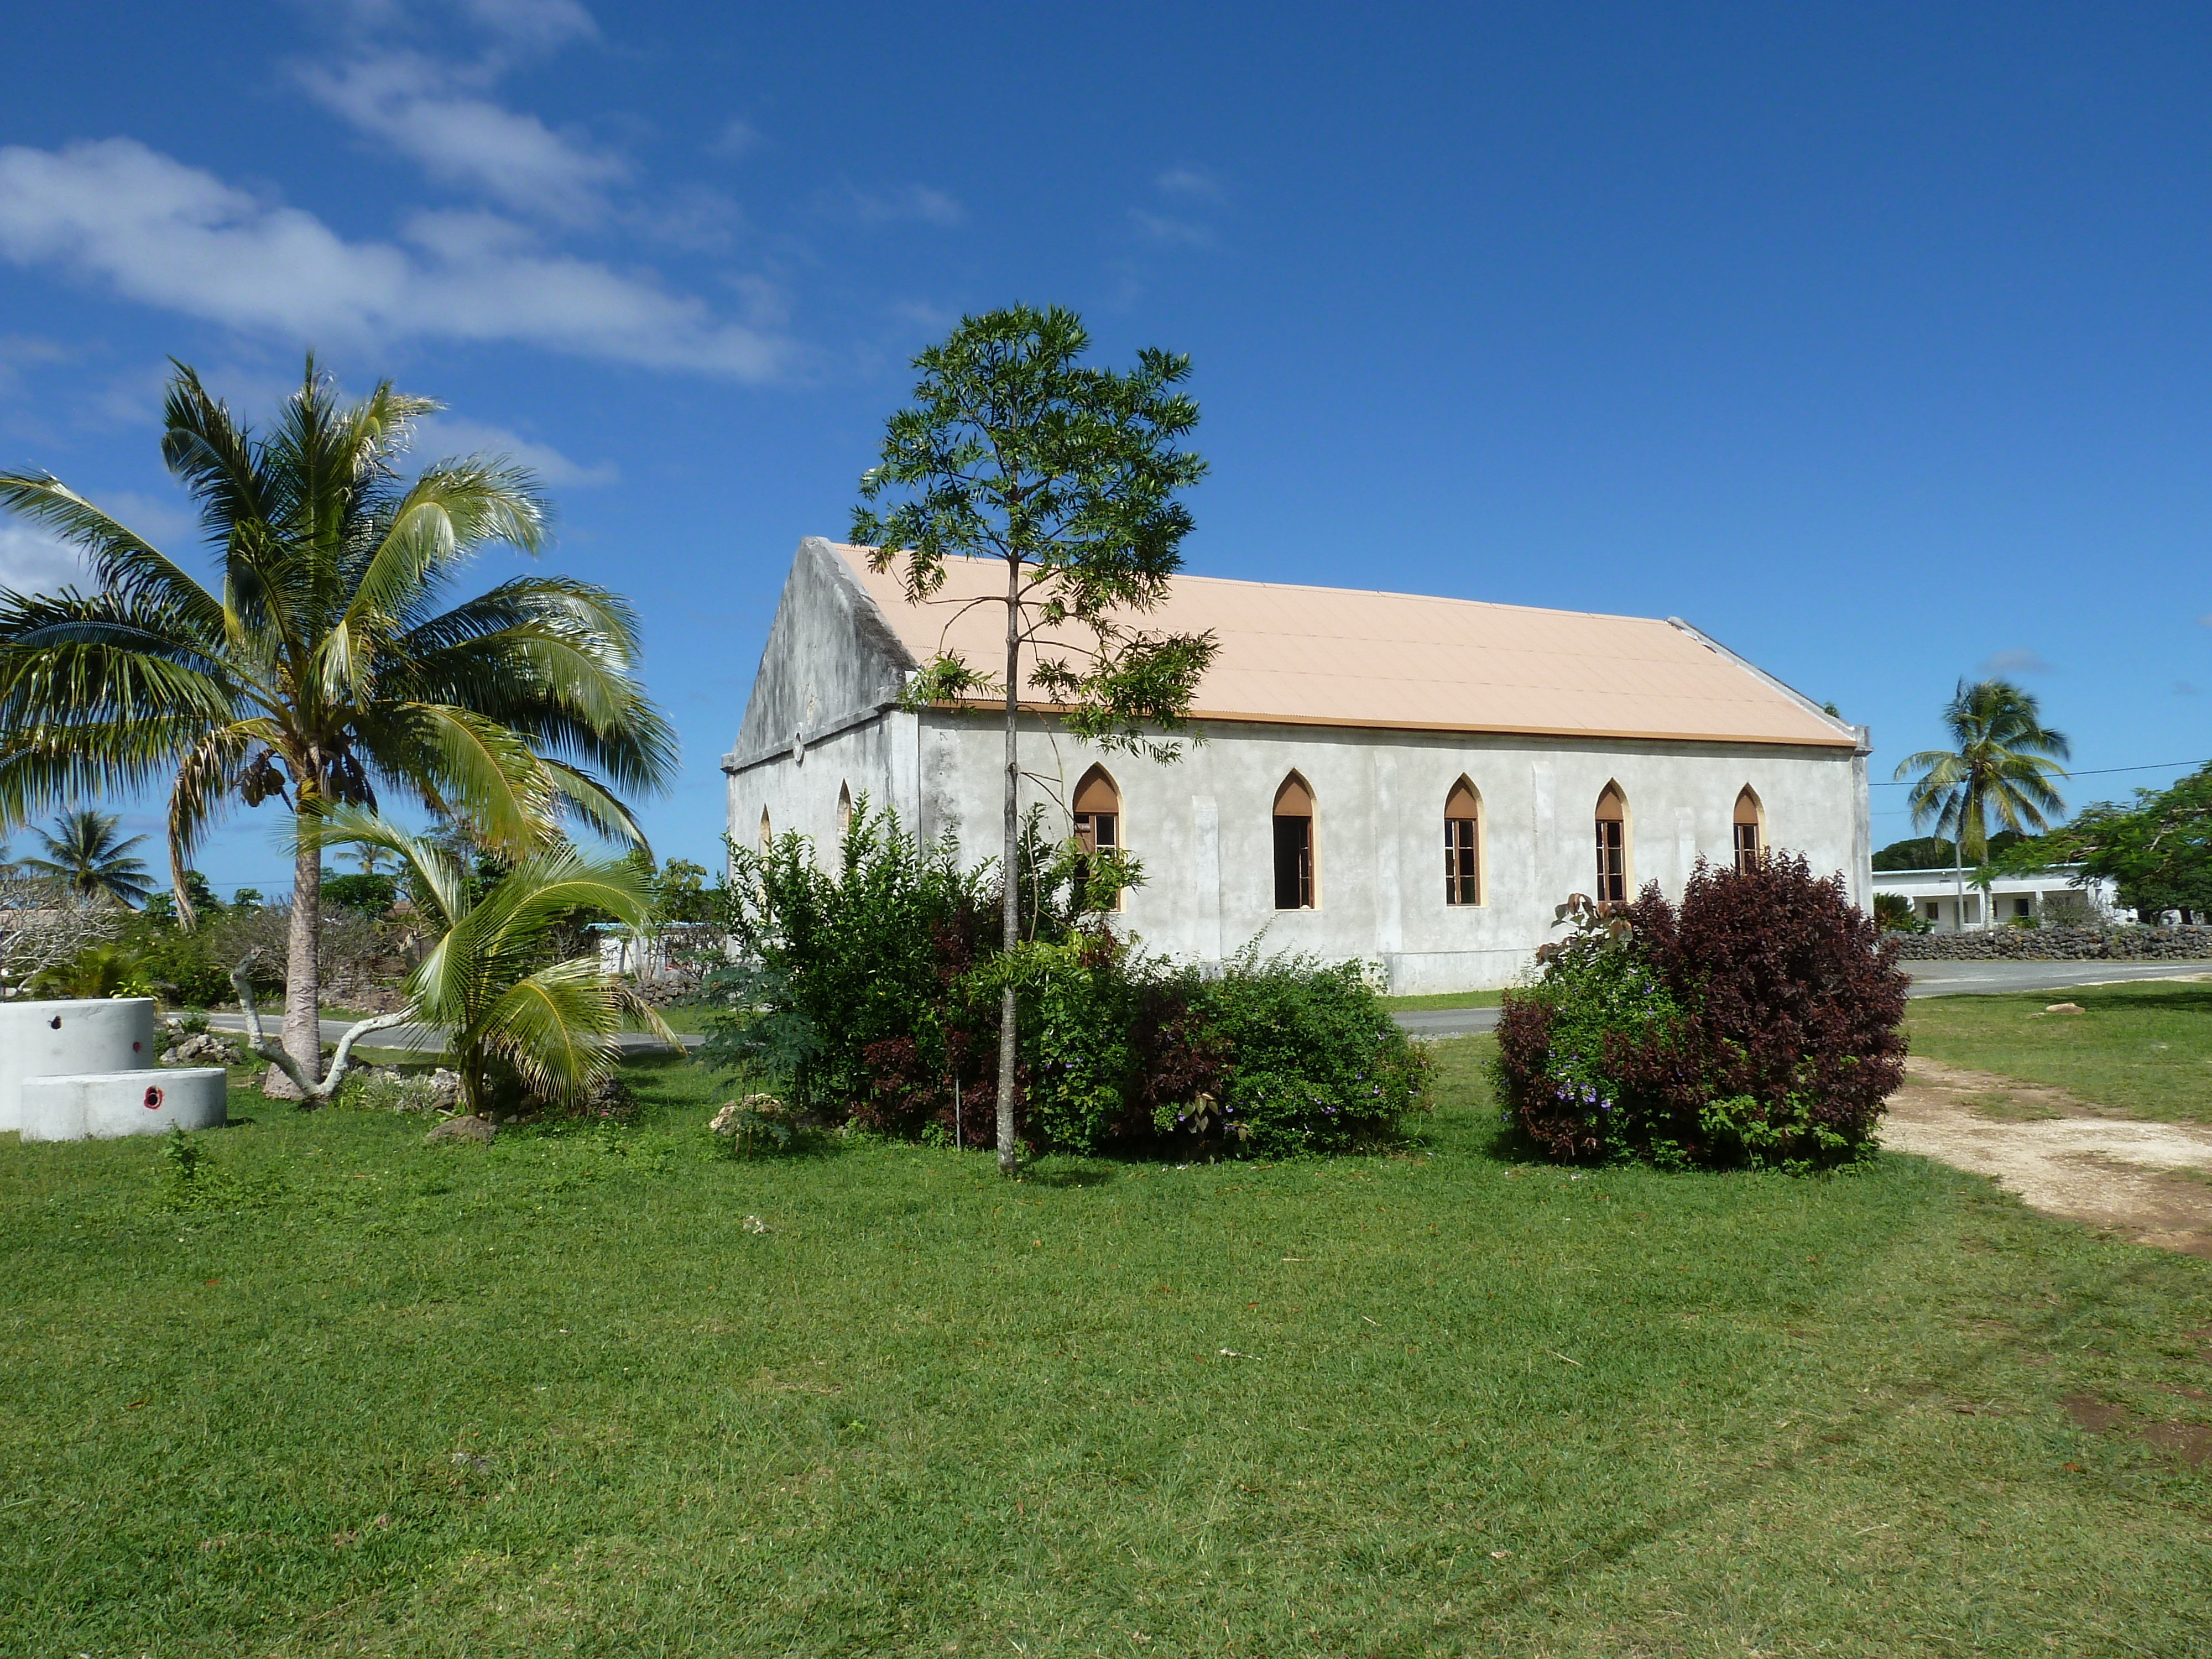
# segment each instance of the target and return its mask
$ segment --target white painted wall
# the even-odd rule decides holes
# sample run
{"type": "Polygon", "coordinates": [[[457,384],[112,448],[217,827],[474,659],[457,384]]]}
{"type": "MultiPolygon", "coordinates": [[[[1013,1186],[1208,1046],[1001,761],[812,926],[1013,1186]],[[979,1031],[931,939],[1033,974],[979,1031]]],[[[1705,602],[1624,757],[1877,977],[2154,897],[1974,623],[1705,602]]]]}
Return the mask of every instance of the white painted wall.
{"type": "MultiPolygon", "coordinates": [[[[1999,926],[2022,917],[2043,918],[2054,899],[2063,902],[2085,899],[2105,921],[2133,921],[2134,913],[2117,906],[2117,884],[2108,878],[2094,878],[2084,884],[2075,882],[2081,866],[2062,866],[2032,874],[1995,878],[1990,888],[1993,921],[1999,926]]],[[[1967,930],[1979,927],[1984,922],[1982,897],[1970,871],[1965,872],[1963,907],[1960,902],[1960,875],[1948,866],[1942,869],[1872,872],[1870,878],[1874,892],[1902,896],[1912,904],[1915,915],[1944,933],[1961,931],[1961,921],[1967,930]]]]}
{"type": "MultiPolygon", "coordinates": [[[[1034,720],[1025,722],[1022,766],[1048,781],[1024,783],[1023,799],[1061,804],[1094,760],[1106,765],[1123,795],[1123,842],[1146,867],[1146,884],[1130,893],[1119,921],[1155,951],[1216,962],[1265,931],[1263,948],[1382,961],[1394,991],[1419,994],[1511,983],[1554,928],[1554,906],[1595,884],[1594,807],[1609,780],[1626,797],[1630,885],[1652,881],[1678,896],[1699,854],[1718,864],[1731,859],[1734,804],[1747,783],[1761,800],[1767,847],[1803,854],[1817,873],[1842,872],[1855,902],[1869,902],[1864,757],[1831,749],[1406,732],[1261,724],[1208,723],[1208,741],[1171,766],[1102,753],[1034,720]],[[1316,799],[1316,908],[1285,913],[1273,908],[1272,807],[1277,788],[1293,769],[1307,779],[1316,799]],[[1459,908],[1444,903],[1442,812],[1450,787],[1463,773],[1483,806],[1484,904],[1459,908]]],[[[930,838],[951,827],[969,862],[978,864],[998,851],[1004,735],[991,717],[891,712],[804,749],[738,768],[728,778],[732,837],[753,845],[764,805],[775,831],[809,834],[826,850],[835,837],[839,787],[896,805],[907,826],[930,838]]]]}

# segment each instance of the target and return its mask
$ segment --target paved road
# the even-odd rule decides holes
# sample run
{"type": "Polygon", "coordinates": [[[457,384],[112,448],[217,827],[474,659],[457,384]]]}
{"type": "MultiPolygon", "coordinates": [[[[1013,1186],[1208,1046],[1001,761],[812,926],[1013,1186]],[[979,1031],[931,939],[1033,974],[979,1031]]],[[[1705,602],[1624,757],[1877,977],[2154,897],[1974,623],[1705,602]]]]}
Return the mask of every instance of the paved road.
{"type": "MultiPolygon", "coordinates": [[[[364,1049],[400,1050],[435,1054],[443,1052],[445,1042],[441,1029],[412,1024],[402,1024],[370,1033],[360,1045],[364,1049]]],[[[622,1032],[617,1039],[623,1054],[667,1052],[659,1039],[642,1032],[622,1032]]],[[[246,1029],[242,1014],[212,1014],[208,1017],[211,1029],[241,1033],[246,1029]]],[[[351,1027],[353,1022],[325,1018],[319,1022],[324,1042],[336,1044],[351,1027]]],[[[281,1018],[269,1017],[263,1021],[264,1036],[274,1041],[281,1030],[281,1018]]],[[[682,1037],[686,1048],[696,1048],[705,1038],[687,1034],[682,1037]]]]}
{"type": "MultiPolygon", "coordinates": [[[[1915,997],[1954,994],[1989,994],[2034,990],[2060,990],[2084,985],[2138,980],[2171,979],[2212,974],[2212,962],[2055,962],[1990,961],[1923,963],[1907,966],[1913,981],[1909,994],[1915,997]]],[[[1499,1010],[1488,1008],[1401,1011],[1393,1016],[1401,1027],[1415,1035],[1430,1037],[1455,1036],[1492,1030],[1498,1020],[1499,1010]]]]}

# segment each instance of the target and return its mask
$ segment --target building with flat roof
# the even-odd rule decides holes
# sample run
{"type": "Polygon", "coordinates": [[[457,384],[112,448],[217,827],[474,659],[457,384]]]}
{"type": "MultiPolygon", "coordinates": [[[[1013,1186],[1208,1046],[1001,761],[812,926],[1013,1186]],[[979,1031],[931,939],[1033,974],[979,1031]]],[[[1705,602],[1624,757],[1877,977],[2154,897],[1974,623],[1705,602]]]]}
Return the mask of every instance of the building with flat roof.
{"type": "MultiPolygon", "coordinates": [[[[1988,894],[1988,924],[2000,926],[2033,921],[2040,924],[2098,925],[2134,921],[2134,912],[2117,908],[2116,884],[2107,878],[2081,882],[2080,865],[2062,865],[2030,874],[1993,878],[1988,894]]],[[[1915,915],[1941,933],[1966,931],[1984,926],[1984,897],[1969,872],[1964,875],[1948,867],[1911,871],[1873,871],[1872,890],[1877,894],[1895,894],[1911,904],[1915,915]]]]}
{"type": "MultiPolygon", "coordinates": [[[[1625,898],[1650,881],[1677,895],[1699,858],[1725,863],[1771,848],[1803,854],[1817,873],[1840,873],[1854,902],[1870,902],[1866,734],[1684,623],[1417,596],[1179,575],[1146,629],[1215,635],[1219,650],[1193,702],[1201,740],[1171,764],[1101,751],[1066,732],[1042,692],[1024,687],[1022,804],[1042,803],[1057,832],[1126,848],[1145,868],[1114,920],[1159,952],[1215,963],[1264,934],[1262,948],[1376,961],[1397,993],[1446,992],[1510,983],[1555,930],[1554,908],[1572,892],[1625,898]]],[[[864,550],[807,538],[794,557],[726,771],[729,835],[744,846],[794,830],[827,850],[863,793],[926,839],[951,829],[974,864],[999,851],[1004,769],[1002,702],[902,708],[908,677],[945,649],[985,672],[1003,659],[1005,566],[954,559],[931,599],[910,603],[896,573],[872,573],[864,550]]]]}

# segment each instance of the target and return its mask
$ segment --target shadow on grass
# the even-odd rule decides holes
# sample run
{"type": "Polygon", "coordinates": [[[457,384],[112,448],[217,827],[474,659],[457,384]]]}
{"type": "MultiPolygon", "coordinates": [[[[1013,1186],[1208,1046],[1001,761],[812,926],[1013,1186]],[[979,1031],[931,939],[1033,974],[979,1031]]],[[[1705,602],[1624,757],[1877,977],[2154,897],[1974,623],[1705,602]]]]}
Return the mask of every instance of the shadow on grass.
{"type": "Polygon", "coordinates": [[[2212,985],[2180,987],[2168,982],[2141,981],[2132,985],[2095,986],[2075,988],[2077,1001],[2084,995],[2090,1012],[2114,1012],[2197,1014],[2212,1014],[2212,985]]]}
{"type": "Polygon", "coordinates": [[[1069,1167],[1054,1167],[1049,1164],[1032,1165],[1023,1172],[1023,1179],[1038,1185],[1060,1189],[1084,1188],[1105,1185],[1114,1178],[1112,1170],[1088,1164],[1069,1167]]]}

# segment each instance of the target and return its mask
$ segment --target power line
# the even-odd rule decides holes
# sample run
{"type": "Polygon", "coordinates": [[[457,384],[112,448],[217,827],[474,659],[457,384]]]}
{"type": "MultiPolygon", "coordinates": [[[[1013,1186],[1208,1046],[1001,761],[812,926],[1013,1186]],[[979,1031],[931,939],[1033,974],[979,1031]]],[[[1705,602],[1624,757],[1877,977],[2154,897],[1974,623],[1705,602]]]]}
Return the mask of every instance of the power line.
{"type": "MultiPolygon", "coordinates": [[[[2146,763],[2142,765],[2071,771],[2062,774],[2066,779],[2190,766],[2201,764],[2194,760],[2172,763],[2146,763]]],[[[1869,787],[1914,787],[1912,781],[1870,781],[1869,787]]]]}

